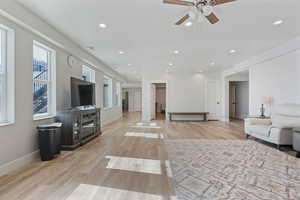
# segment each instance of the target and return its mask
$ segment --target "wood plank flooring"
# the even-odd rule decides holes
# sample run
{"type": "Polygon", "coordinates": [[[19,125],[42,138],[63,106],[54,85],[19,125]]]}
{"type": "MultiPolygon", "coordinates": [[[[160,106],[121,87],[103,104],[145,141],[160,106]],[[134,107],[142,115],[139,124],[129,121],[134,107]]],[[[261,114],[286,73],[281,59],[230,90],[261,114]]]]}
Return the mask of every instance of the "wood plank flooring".
{"type": "Polygon", "coordinates": [[[96,199],[101,200],[131,200],[135,199],[152,200],[172,200],[176,198],[172,188],[170,170],[168,166],[168,158],[162,137],[150,137],[141,133],[161,134],[166,139],[245,139],[243,132],[243,124],[239,122],[228,123],[212,121],[208,122],[176,122],[156,121],[157,125],[161,127],[160,129],[130,127],[140,121],[140,113],[125,114],[123,119],[108,125],[103,128],[103,136],[97,138],[86,145],[72,152],[63,152],[59,157],[52,161],[48,162],[35,162],[4,176],[0,177],[0,200],[66,200],[76,200],[81,199],[92,200],[96,199]],[[131,134],[139,133],[136,138],[131,134]],[[128,132],[130,136],[125,136],[128,132]]]}

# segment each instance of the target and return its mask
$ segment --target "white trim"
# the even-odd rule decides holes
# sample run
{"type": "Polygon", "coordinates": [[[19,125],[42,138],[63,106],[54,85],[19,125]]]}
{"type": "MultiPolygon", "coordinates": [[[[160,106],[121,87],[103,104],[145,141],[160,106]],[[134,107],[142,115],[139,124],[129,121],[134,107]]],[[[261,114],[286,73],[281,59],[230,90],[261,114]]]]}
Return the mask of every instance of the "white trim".
{"type": "Polygon", "coordinates": [[[108,104],[109,104],[106,108],[104,105],[105,92],[104,89],[104,81],[103,83],[103,87],[102,85],[103,89],[103,109],[111,109],[115,106],[112,105],[114,104],[113,99],[113,79],[111,77],[104,75],[104,79],[107,79],[109,82],[109,91],[107,92],[109,92],[108,96],[109,94],[108,100],[109,100],[108,104]]]}
{"type": "Polygon", "coordinates": [[[35,45],[36,46],[45,50],[46,51],[51,52],[48,54],[49,58],[49,66],[48,64],[49,69],[48,80],[45,81],[35,80],[32,81],[32,84],[34,84],[34,82],[39,82],[47,84],[48,88],[48,100],[49,98],[48,105],[48,113],[38,114],[34,114],[33,112],[33,119],[36,120],[41,120],[45,119],[52,118],[56,115],[56,51],[53,49],[35,40],[33,42],[33,49],[35,45]],[[49,55],[50,53],[50,57],[49,55]]]}
{"type": "Polygon", "coordinates": [[[4,123],[5,125],[12,124],[15,122],[15,31],[12,29],[2,24],[0,24],[0,28],[4,30],[6,38],[5,36],[6,42],[5,40],[6,52],[5,56],[6,74],[6,84],[5,88],[10,88],[6,90],[6,103],[5,101],[6,109],[6,114],[5,121],[2,122],[2,126],[4,123]]]}
{"type": "Polygon", "coordinates": [[[0,123],[0,127],[3,126],[9,126],[14,124],[14,122],[2,122],[4,123],[0,123]]]}
{"type": "MultiPolygon", "coordinates": [[[[171,120],[169,118],[169,96],[168,81],[166,80],[151,80],[153,81],[148,81],[148,86],[150,90],[149,91],[149,102],[151,102],[151,94],[150,89],[151,91],[151,85],[154,84],[166,84],[166,109],[165,113],[166,115],[166,119],[167,121],[171,120]]],[[[150,112],[151,112],[151,104],[149,103],[148,107],[150,112]]],[[[142,99],[142,105],[146,105],[144,104],[143,103],[143,97],[142,99]]],[[[142,94],[143,96],[143,92],[142,90],[142,94]]],[[[143,113],[143,109],[142,107],[142,111],[143,113]]],[[[151,119],[147,119],[150,120],[151,120],[151,119]]],[[[151,116],[149,117],[151,118],[151,116]]]]}
{"type": "Polygon", "coordinates": [[[38,160],[39,158],[39,150],[35,151],[19,158],[8,163],[4,164],[0,166],[0,176],[4,175],[8,173],[26,165],[30,163],[38,160]]]}
{"type": "Polygon", "coordinates": [[[42,120],[55,118],[55,115],[45,114],[38,114],[34,115],[34,121],[37,121],[42,120]]]}

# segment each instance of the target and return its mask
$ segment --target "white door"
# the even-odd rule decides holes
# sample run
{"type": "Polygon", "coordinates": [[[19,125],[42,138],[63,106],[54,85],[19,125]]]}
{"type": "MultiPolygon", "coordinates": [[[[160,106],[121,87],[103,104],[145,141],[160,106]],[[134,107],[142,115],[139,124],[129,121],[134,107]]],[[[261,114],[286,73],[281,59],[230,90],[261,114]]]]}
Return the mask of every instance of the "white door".
{"type": "Polygon", "coordinates": [[[206,103],[206,111],[209,112],[209,116],[208,119],[211,120],[219,120],[220,116],[221,105],[220,104],[220,85],[218,81],[206,81],[206,103]]]}
{"type": "Polygon", "coordinates": [[[151,118],[152,120],[156,118],[156,104],[155,106],[156,102],[156,88],[155,84],[151,84],[151,118]]]}

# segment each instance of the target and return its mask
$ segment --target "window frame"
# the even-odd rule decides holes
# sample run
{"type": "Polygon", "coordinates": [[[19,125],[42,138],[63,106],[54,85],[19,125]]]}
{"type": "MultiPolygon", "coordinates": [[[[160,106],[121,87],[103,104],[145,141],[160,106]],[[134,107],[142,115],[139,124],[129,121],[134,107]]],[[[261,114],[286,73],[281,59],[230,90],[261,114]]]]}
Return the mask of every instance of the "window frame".
{"type": "Polygon", "coordinates": [[[109,109],[111,109],[113,106],[113,82],[112,78],[109,78],[111,77],[105,75],[104,77],[104,80],[106,79],[106,81],[107,79],[109,83],[108,88],[109,86],[108,96],[109,94],[108,101],[109,99],[108,106],[106,106],[104,105],[105,99],[105,93],[104,86],[105,88],[104,84],[105,84],[103,80],[103,108],[104,110],[109,109]]]}
{"type": "Polygon", "coordinates": [[[3,110],[3,106],[5,110],[1,115],[0,126],[4,126],[11,125],[15,123],[15,31],[12,29],[2,24],[0,24],[0,28],[3,34],[1,34],[1,49],[2,47],[1,55],[3,63],[5,69],[5,73],[3,73],[4,78],[3,78],[5,83],[3,87],[5,91],[4,96],[4,100],[2,101],[2,105],[0,105],[3,110]]]}
{"type": "MultiPolygon", "coordinates": [[[[7,31],[4,29],[0,27],[1,36],[0,41],[1,39],[1,44],[0,49],[1,47],[1,52],[0,75],[0,81],[2,81],[4,82],[0,91],[2,90],[5,93],[2,95],[0,95],[0,123],[7,123],[7,85],[8,87],[7,80],[7,31]]],[[[1,88],[1,83],[0,86],[1,88]]]]}
{"type": "MultiPolygon", "coordinates": [[[[47,51],[48,67],[48,80],[35,80],[32,75],[32,86],[35,83],[42,83],[47,84],[48,105],[48,112],[46,113],[40,113],[34,114],[33,112],[33,119],[36,120],[41,120],[49,118],[52,118],[56,116],[56,51],[53,49],[49,47],[44,44],[34,40],[33,43],[33,54],[32,58],[34,58],[34,46],[36,46],[46,51],[47,51]]],[[[32,73],[33,75],[33,63],[32,65],[32,73]]],[[[33,105],[34,101],[33,103],[32,101],[32,107],[33,105]]],[[[32,90],[32,94],[33,96],[33,92],[32,90]]]]}
{"type": "Polygon", "coordinates": [[[115,106],[119,107],[121,106],[122,94],[121,84],[118,80],[115,84],[115,106]]]}
{"type": "Polygon", "coordinates": [[[96,83],[95,78],[96,71],[90,67],[86,66],[87,65],[82,65],[82,76],[85,81],[84,77],[84,73],[86,72],[90,73],[91,80],[85,80],[92,83],[96,83]]]}

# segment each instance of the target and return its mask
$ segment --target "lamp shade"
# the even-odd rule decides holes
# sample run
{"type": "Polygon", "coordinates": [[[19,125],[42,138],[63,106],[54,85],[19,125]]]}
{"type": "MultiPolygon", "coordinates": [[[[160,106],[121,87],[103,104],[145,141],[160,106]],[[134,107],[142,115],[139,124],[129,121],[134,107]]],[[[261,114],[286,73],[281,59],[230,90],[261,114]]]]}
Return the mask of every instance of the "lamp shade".
{"type": "Polygon", "coordinates": [[[262,103],[266,105],[271,105],[273,102],[273,98],[269,96],[266,96],[262,97],[262,103]]]}

